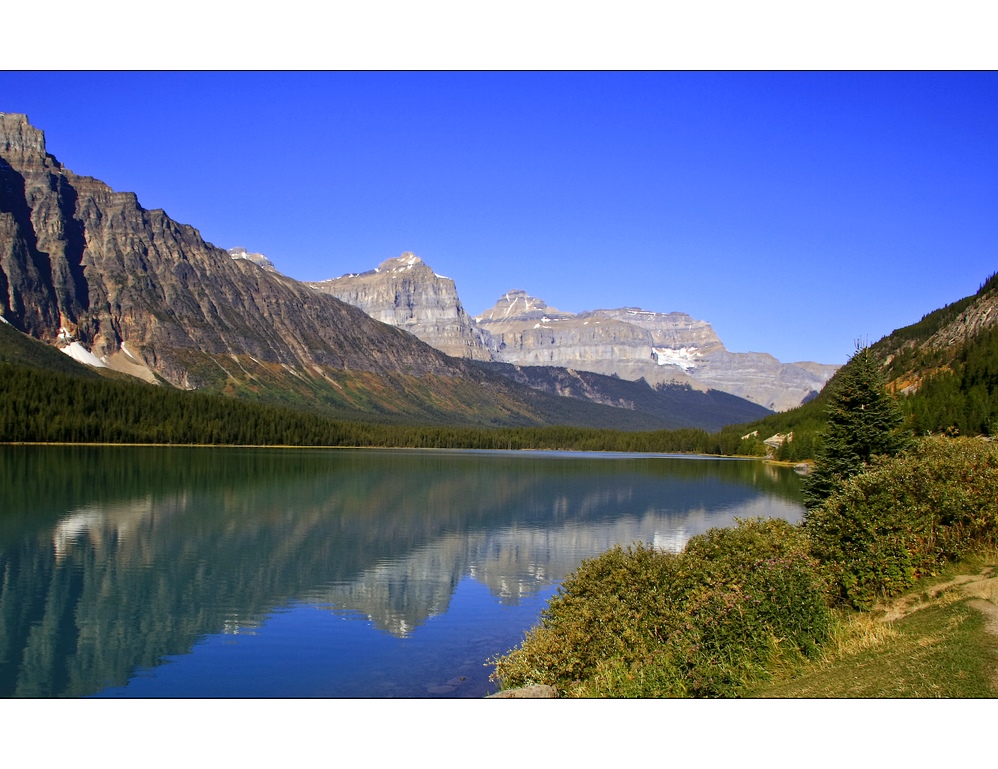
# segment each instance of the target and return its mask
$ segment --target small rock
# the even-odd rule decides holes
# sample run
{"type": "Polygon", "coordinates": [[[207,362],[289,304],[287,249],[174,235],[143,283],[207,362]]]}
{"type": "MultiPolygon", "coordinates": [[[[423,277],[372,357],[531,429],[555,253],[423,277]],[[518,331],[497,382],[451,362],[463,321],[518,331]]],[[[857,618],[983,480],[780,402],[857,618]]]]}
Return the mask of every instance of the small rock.
{"type": "Polygon", "coordinates": [[[456,690],[456,686],[446,685],[434,685],[426,687],[426,691],[431,694],[449,694],[456,690]]]}
{"type": "Polygon", "coordinates": [[[557,698],[557,691],[553,686],[545,685],[537,685],[521,688],[502,691],[488,696],[485,698],[506,699],[532,699],[557,698]]]}

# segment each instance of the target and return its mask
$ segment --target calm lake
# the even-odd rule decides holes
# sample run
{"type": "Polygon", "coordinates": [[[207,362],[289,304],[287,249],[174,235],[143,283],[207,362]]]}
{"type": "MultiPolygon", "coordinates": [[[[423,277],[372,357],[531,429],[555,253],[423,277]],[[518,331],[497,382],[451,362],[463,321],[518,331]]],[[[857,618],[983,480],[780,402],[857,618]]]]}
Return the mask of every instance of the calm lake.
{"type": "Polygon", "coordinates": [[[584,559],[638,540],[676,551],[692,536],[740,517],[767,516],[797,521],[803,512],[795,473],[754,461],[619,454],[515,452],[0,446],[0,697],[480,697],[495,690],[486,660],[519,644],[563,579],[584,559]]]}

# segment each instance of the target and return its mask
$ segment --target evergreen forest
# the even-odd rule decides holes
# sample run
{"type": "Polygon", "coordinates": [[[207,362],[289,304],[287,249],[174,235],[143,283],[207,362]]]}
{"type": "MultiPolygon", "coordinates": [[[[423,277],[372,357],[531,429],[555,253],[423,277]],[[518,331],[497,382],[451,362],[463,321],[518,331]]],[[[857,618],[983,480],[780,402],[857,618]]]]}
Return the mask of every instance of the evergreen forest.
{"type": "Polygon", "coordinates": [[[559,426],[498,428],[400,424],[337,420],[322,415],[284,407],[241,401],[225,396],[174,390],[135,382],[82,377],[0,362],[0,442],[39,442],[198,445],[351,446],[415,448],[548,449],[729,454],[738,453],[740,440],[731,430],[716,434],[696,429],[668,431],[633,432],[559,426]]]}

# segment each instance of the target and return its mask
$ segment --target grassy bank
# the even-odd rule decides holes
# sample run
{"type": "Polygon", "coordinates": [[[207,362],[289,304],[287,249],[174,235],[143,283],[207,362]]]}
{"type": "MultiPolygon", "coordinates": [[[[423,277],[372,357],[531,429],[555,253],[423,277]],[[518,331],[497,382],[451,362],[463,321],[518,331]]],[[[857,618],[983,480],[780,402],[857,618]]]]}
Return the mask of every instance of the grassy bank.
{"type": "Polygon", "coordinates": [[[746,692],[746,696],[765,698],[973,698],[998,697],[998,634],[987,626],[998,607],[998,553],[983,557],[974,557],[948,568],[937,578],[928,579],[915,590],[870,612],[840,612],[833,624],[831,635],[817,659],[775,671],[772,682],[746,692]],[[982,599],[991,601],[994,609],[980,608],[982,599]]]}

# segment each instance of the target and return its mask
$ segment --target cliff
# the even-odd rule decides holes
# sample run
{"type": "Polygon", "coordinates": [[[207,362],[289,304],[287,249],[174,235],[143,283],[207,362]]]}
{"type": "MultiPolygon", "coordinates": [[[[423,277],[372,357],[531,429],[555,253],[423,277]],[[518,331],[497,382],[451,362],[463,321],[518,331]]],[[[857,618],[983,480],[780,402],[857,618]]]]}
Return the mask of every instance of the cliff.
{"type": "Polygon", "coordinates": [[[318,292],[330,295],[361,309],[372,318],[404,330],[448,355],[476,360],[490,360],[494,358],[487,335],[482,334],[462,306],[453,280],[436,274],[421,259],[410,252],[405,252],[401,256],[384,261],[374,270],[306,284],[318,292]]]}
{"type": "MultiPolygon", "coordinates": [[[[653,387],[685,386],[699,391],[720,390],[772,410],[787,410],[816,395],[838,367],[811,363],[783,363],[764,353],[730,353],[709,323],[681,312],[653,312],[634,307],[574,313],[562,311],[518,288],[504,293],[492,308],[470,319],[460,302],[454,280],[437,275],[419,257],[407,252],[369,271],[309,284],[318,292],[330,294],[365,311],[371,317],[406,331],[448,355],[525,367],[563,368],[644,382],[653,387]]],[[[562,389],[557,375],[542,382],[538,376],[517,376],[516,381],[530,380],[532,387],[553,393],[562,389]]],[[[606,403],[605,395],[580,395],[577,388],[570,388],[575,396],[606,403]]]]}
{"type": "Polygon", "coordinates": [[[500,360],[526,366],[562,366],[635,380],[642,379],[653,385],[685,384],[700,390],[714,389],[738,396],[777,412],[794,407],[819,392],[838,366],[811,363],[785,364],[765,353],[734,353],[727,351],[709,323],[679,312],[659,313],[632,307],[572,314],[550,308],[544,301],[516,289],[501,296],[494,307],[476,318],[480,328],[492,334],[500,360]]]}
{"type": "Polygon", "coordinates": [[[174,222],[161,210],[144,210],[133,193],[117,193],[98,180],[73,174],[46,153],[43,133],[29,124],[25,115],[0,114],[0,290],[0,311],[16,328],[51,344],[76,340],[104,362],[125,351],[175,386],[190,388],[203,384],[189,364],[200,355],[245,354],[268,362],[299,367],[322,366],[369,371],[404,370],[417,375],[450,369],[446,359],[411,344],[407,336],[373,323],[363,312],[330,298],[318,301],[306,287],[275,272],[267,272],[204,241],[195,228],[174,222]]]}

